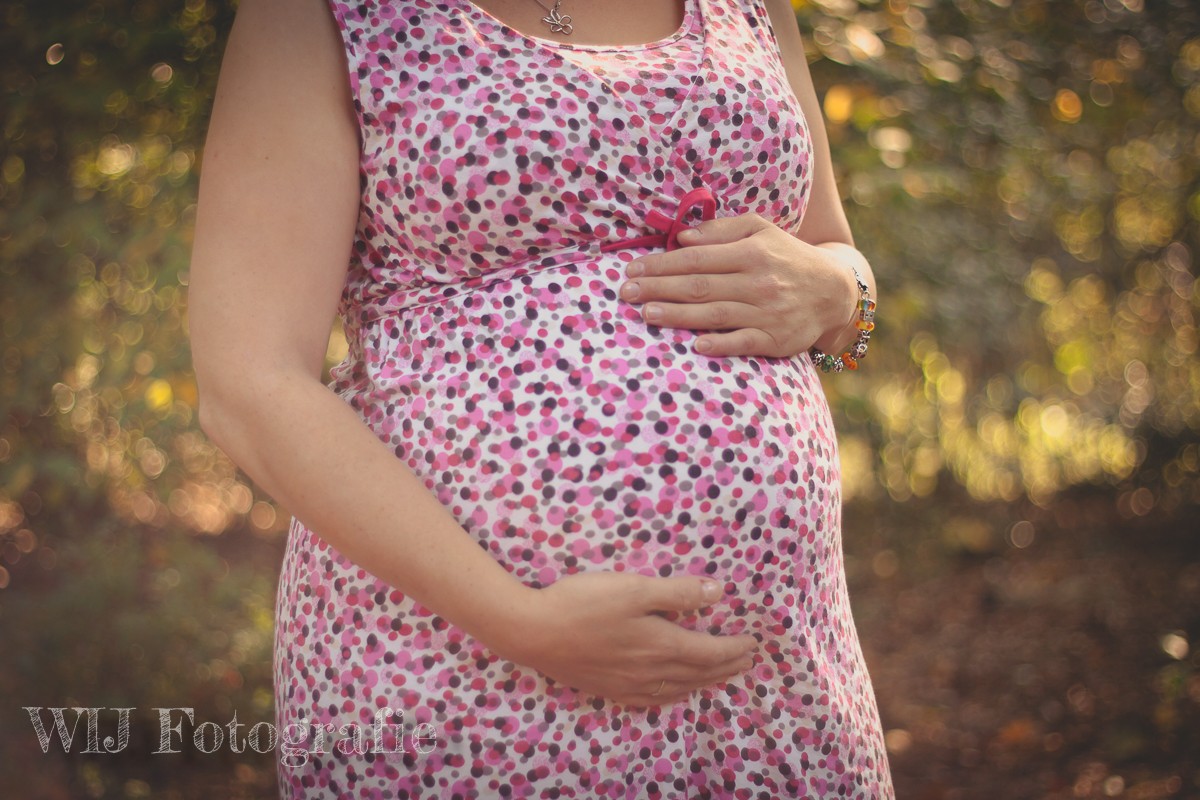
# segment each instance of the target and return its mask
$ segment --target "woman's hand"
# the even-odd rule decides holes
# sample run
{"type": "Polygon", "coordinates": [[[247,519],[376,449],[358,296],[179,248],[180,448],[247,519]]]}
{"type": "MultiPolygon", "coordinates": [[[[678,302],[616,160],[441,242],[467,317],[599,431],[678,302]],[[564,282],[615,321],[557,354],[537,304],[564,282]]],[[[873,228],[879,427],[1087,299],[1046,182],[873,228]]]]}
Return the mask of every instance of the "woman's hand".
{"type": "Polygon", "coordinates": [[[651,325],[724,332],[708,333],[696,340],[696,351],[708,356],[744,356],[793,357],[815,345],[825,352],[836,352],[853,338],[853,322],[859,291],[851,268],[840,260],[834,249],[809,244],[753,213],[709,220],[678,234],[679,249],[639,257],[628,265],[627,276],[631,279],[621,286],[621,298],[642,306],[643,318],[651,325]]]}
{"type": "Polygon", "coordinates": [[[621,298],[641,305],[647,324],[709,331],[696,338],[696,351],[709,356],[756,355],[791,358],[815,345],[827,354],[839,354],[856,339],[853,319],[860,294],[852,270],[859,270],[872,298],[877,296],[871,266],[855,246],[836,183],[822,109],[813,84],[796,15],[787,0],[771,0],[767,3],[790,84],[807,122],[812,141],[812,181],[804,216],[795,236],[753,213],[709,220],[677,235],[680,248],[641,257],[630,263],[629,282],[639,285],[636,298],[623,287],[621,298]],[[662,316],[650,315],[658,307],[662,316]]]}
{"type": "Polygon", "coordinates": [[[683,701],[693,691],[719,682],[752,668],[757,641],[752,635],[717,635],[691,630],[663,617],[660,612],[685,612],[711,605],[722,597],[722,586],[714,580],[696,577],[653,577],[621,572],[590,572],[565,577],[547,587],[529,593],[519,622],[491,646],[500,656],[536,668],[551,679],[582,692],[633,707],[658,706],[683,701]]]}

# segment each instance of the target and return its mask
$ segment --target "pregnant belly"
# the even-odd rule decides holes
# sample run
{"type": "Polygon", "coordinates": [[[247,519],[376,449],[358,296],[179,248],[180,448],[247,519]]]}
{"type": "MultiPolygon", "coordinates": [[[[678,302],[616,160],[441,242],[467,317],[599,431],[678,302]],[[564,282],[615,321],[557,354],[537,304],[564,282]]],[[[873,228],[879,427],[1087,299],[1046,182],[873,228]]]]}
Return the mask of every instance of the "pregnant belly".
{"type": "Polygon", "coordinates": [[[580,570],[633,570],[646,575],[709,575],[728,584],[741,600],[706,621],[730,634],[742,629],[748,616],[782,634],[805,595],[823,593],[819,575],[840,569],[838,476],[835,439],[819,380],[807,358],[710,358],[691,351],[696,331],[646,326],[637,308],[617,299],[622,265],[614,259],[548,269],[379,320],[364,331],[335,375],[335,388],[468,530],[522,581],[538,587],[580,570]]]}

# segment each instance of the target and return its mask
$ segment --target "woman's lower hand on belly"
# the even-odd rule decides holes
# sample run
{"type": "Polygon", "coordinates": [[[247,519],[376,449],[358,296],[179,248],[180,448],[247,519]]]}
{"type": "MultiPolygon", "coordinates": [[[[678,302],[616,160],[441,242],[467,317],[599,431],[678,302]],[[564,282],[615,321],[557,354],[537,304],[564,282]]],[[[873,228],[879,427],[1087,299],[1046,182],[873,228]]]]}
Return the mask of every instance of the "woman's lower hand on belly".
{"type": "Polygon", "coordinates": [[[658,706],[683,701],[692,692],[751,669],[757,642],[752,635],[716,635],[687,629],[655,612],[688,612],[713,604],[723,595],[720,583],[699,577],[655,577],[619,572],[594,572],[569,575],[542,589],[530,591],[508,630],[491,639],[492,649],[505,658],[536,668],[545,675],[578,691],[633,707],[658,706]]]}

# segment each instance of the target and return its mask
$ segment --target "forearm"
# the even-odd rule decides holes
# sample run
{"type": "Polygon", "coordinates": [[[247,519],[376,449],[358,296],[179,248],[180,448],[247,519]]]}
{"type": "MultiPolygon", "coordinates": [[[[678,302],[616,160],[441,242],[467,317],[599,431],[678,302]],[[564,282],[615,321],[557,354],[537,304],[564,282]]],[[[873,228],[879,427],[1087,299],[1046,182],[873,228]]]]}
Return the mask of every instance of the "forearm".
{"type": "Polygon", "coordinates": [[[249,477],[315,533],[355,563],[491,647],[498,649],[512,639],[521,606],[535,590],[520,583],[472,538],[412,471],[387,448],[342,399],[308,375],[294,370],[259,379],[235,391],[202,398],[207,433],[249,477]]]}

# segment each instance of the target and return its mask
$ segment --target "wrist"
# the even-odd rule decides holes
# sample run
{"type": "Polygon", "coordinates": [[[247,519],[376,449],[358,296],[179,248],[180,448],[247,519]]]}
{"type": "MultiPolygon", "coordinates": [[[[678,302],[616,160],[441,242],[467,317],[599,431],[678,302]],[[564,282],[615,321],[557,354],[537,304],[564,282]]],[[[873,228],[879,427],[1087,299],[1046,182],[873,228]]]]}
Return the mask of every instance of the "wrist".
{"type": "Polygon", "coordinates": [[[857,271],[840,263],[835,263],[835,269],[838,280],[836,295],[837,302],[830,302],[830,321],[822,335],[814,342],[813,347],[825,353],[840,354],[857,339],[857,329],[855,324],[858,319],[859,303],[861,290],[857,271]]]}
{"type": "MultiPolygon", "coordinates": [[[[850,329],[854,331],[853,338],[842,347],[827,349],[823,348],[820,341],[814,344],[810,351],[810,357],[814,365],[826,372],[840,372],[845,369],[856,370],[859,362],[866,354],[870,337],[874,327],[875,302],[870,296],[870,290],[858,268],[851,264],[850,266],[857,295],[854,306],[850,329]]],[[[847,329],[840,328],[839,335],[847,329]]],[[[840,344],[840,337],[834,343],[840,344]]]]}
{"type": "Polygon", "coordinates": [[[491,606],[492,612],[485,624],[485,635],[478,637],[491,649],[503,658],[517,663],[530,664],[539,648],[540,638],[539,634],[545,631],[544,608],[544,597],[539,589],[515,581],[491,606]]]}

